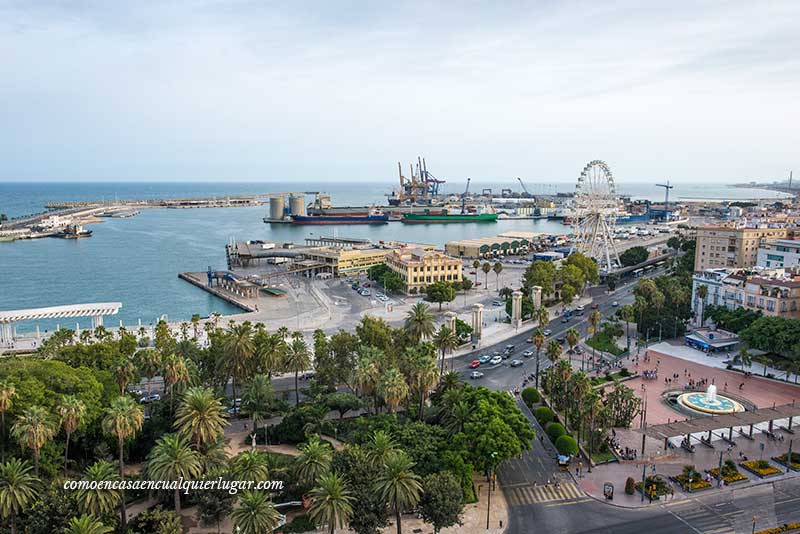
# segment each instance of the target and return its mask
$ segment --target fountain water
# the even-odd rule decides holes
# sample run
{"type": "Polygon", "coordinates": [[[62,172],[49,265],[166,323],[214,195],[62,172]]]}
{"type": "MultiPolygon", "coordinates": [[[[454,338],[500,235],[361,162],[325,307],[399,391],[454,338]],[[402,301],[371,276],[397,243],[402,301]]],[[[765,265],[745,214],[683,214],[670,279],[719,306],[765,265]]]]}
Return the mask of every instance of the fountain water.
{"type": "Polygon", "coordinates": [[[745,409],[742,404],[734,400],[723,395],[718,395],[716,385],[710,384],[705,393],[700,392],[684,393],[677,396],[676,402],[683,407],[692,411],[715,415],[732,413],[744,411],[745,409]]]}

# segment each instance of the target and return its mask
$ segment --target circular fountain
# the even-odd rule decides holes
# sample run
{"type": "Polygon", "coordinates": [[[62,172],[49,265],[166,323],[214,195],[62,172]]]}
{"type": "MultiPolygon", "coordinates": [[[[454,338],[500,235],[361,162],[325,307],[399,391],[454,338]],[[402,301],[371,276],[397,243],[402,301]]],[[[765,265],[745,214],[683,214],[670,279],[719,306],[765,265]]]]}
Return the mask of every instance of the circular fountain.
{"type": "Polygon", "coordinates": [[[716,386],[711,383],[705,393],[700,392],[684,393],[677,396],[676,400],[677,404],[684,408],[697,412],[716,415],[733,413],[745,411],[745,407],[741,403],[722,395],[718,395],[716,386]]]}

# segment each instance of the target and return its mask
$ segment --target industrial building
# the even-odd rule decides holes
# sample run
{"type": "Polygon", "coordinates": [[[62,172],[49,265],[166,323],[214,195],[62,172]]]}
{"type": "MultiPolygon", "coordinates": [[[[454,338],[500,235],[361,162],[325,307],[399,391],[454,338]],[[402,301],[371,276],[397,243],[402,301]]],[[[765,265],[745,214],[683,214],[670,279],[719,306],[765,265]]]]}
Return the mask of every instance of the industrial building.
{"type": "Polygon", "coordinates": [[[545,234],[530,232],[513,231],[503,233],[496,236],[447,242],[445,246],[445,252],[454,257],[477,258],[510,254],[523,254],[529,252],[534,244],[538,243],[544,238],[545,234]]]}
{"type": "Polygon", "coordinates": [[[386,264],[391,270],[400,275],[404,282],[408,292],[418,292],[433,283],[442,281],[453,282],[462,280],[462,261],[449,256],[437,250],[406,249],[392,249],[386,256],[386,264]]]}

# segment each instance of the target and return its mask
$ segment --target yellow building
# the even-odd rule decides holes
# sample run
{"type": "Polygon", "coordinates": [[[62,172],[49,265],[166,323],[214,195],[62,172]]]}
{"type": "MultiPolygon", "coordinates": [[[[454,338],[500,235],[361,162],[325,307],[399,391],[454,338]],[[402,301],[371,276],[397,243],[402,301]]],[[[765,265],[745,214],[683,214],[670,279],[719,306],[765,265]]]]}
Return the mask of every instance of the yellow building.
{"type": "Polygon", "coordinates": [[[759,246],[763,241],[786,238],[789,234],[789,228],[741,228],[718,226],[709,226],[696,229],[696,250],[694,270],[699,271],[717,268],[748,268],[756,265],[759,246]]]}
{"type": "Polygon", "coordinates": [[[364,248],[346,249],[330,247],[319,247],[303,250],[303,254],[306,258],[323,263],[330,268],[330,272],[335,276],[343,276],[365,272],[371,267],[384,263],[389,250],[380,248],[364,248]]]}
{"type": "Polygon", "coordinates": [[[399,249],[390,251],[386,258],[386,265],[394,272],[400,275],[404,282],[408,291],[414,289],[418,291],[433,283],[441,281],[453,282],[462,280],[462,263],[459,259],[453,258],[441,252],[418,249],[399,249]]]}

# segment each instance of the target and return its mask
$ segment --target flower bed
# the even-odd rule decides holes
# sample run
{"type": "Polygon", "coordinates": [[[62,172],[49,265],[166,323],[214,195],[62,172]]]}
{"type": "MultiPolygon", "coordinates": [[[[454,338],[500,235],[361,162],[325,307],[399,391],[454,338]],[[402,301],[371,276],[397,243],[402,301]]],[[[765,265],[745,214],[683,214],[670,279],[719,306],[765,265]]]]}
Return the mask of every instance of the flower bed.
{"type": "Polygon", "coordinates": [[[791,463],[788,462],[788,454],[784,454],[777,457],[771,458],[776,462],[788,467],[795,471],[800,471],[800,453],[794,452],[792,454],[791,463]]]}
{"type": "MultiPolygon", "coordinates": [[[[646,482],[648,490],[645,494],[651,501],[660,499],[660,497],[670,494],[672,491],[667,483],[660,474],[653,476],[649,476],[646,478],[646,482]]],[[[634,484],[635,490],[641,493],[642,491],[642,484],[640,480],[634,484]]]]}
{"type": "Polygon", "coordinates": [[[773,466],[766,460],[750,460],[739,464],[747,470],[763,478],[781,474],[781,470],[773,466]]]}
{"type": "Polygon", "coordinates": [[[704,479],[698,474],[691,478],[691,485],[689,482],[689,477],[684,474],[669,477],[674,481],[678,483],[685,490],[691,492],[711,488],[712,484],[704,479]]]}
{"type": "MultiPolygon", "coordinates": [[[[729,485],[737,482],[741,482],[749,480],[748,477],[741,473],[737,472],[726,472],[723,469],[723,480],[726,485],[729,485]]],[[[719,480],[719,468],[714,468],[709,470],[710,474],[719,480]]]]}
{"type": "Polygon", "coordinates": [[[755,534],[778,534],[792,531],[800,528],[800,522],[794,522],[796,523],[785,524],[778,527],[755,531],[755,534]]]}

